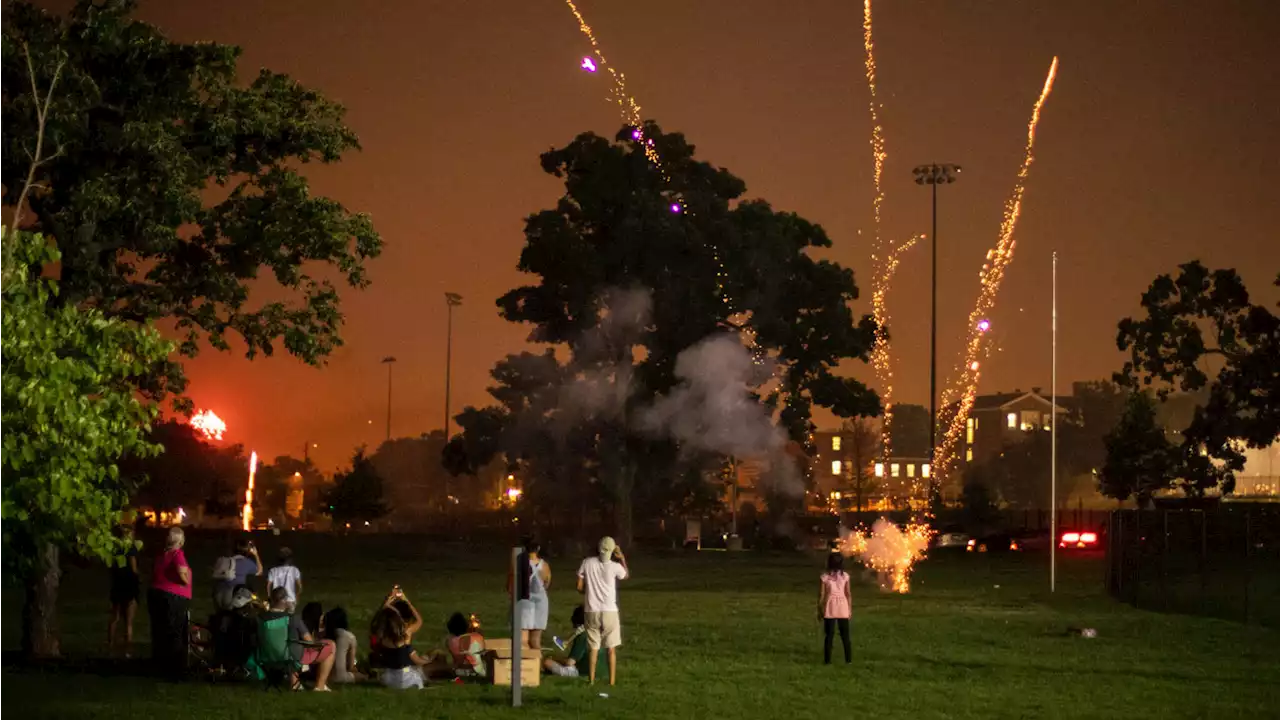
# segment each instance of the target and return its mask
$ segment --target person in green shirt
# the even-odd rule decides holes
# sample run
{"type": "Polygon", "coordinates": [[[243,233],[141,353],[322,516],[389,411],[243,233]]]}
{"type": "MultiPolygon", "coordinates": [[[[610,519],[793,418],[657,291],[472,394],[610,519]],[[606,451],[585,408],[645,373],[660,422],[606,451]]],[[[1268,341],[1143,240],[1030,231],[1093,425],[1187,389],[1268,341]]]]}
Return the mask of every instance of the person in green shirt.
{"type": "MultiPolygon", "coordinates": [[[[585,612],[583,606],[579,605],[574,610],[571,619],[574,629],[573,634],[565,641],[560,641],[557,637],[556,644],[567,654],[559,657],[548,657],[544,659],[543,666],[545,671],[550,674],[563,677],[586,677],[585,669],[588,662],[589,650],[585,628],[585,612]]],[[[599,655],[597,671],[608,664],[606,657],[603,653],[599,655]]]]}

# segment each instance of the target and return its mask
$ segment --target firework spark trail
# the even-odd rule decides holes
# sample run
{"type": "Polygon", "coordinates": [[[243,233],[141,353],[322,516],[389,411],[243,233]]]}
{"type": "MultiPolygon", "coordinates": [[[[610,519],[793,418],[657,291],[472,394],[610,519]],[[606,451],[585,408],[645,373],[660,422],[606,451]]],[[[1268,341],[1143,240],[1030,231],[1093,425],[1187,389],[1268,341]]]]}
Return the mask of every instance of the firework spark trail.
{"type": "Polygon", "coordinates": [[[958,382],[947,388],[942,397],[942,407],[946,408],[959,397],[958,410],[952,416],[937,453],[934,470],[944,482],[955,461],[960,438],[964,435],[968,416],[973,404],[980,375],[981,362],[989,351],[988,343],[983,342],[988,325],[984,323],[994,306],[1005,269],[1012,261],[1016,244],[1013,237],[1020,214],[1023,195],[1033,160],[1036,131],[1042,109],[1051,92],[1059,63],[1058,58],[1054,56],[1038,100],[1034,106],[1029,124],[1024,160],[1018,174],[1011,197],[1006,203],[998,243],[988,254],[980,274],[980,293],[976,304],[969,317],[968,336],[958,382]]]}
{"type": "MultiPolygon", "coordinates": [[[[878,338],[872,349],[871,358],[873,367],[881,383],[881,395],[883,402],[882,428],[881,432],[883,447],[882,453],[886,458],[890,453],[890,428],[892,416],[893,377],[888,337],[878,338]]],[[[887,258],[875,276],[872,295],[873,316],[876,320],[878,328],[886,327],[888,318],[886,298],[893,277],[900,262],[900,254],[914,246],[924,236],[916,235],[906,242],[891,249],[888,253],[887,258]]]]}
{"type": "Polygon", "coordinates": [[[598,61],[597,65],[607,70],[611,76],[613,100],[618,105],[620,113],[625,123],[633,128],[633,138],[641,143],[647,157],[655,166],[662,168],[661,160],[654,146],[653,141],[645,137],[640,104],[627,92],[625,74],[613,67],[606,59],[592,29],[572,0],[564,0],[579,24],[579,29],[589,40],[593,54],[598,61]]]}
{"type": "MultiPolygon", "coordinates": [[[[869,106],[872,128],[871,143],[873,154],[874,197],[873,202],[874,234],[872,244],[873,277],[872,282],[873,317],[878,327],[883,328],[888,324],[886,297],[897,262],[896,253],[909,247],[914,240],[895,250],[886,251],[881,238],[881,221],[884,196],[882,184],[883,167],[887,154],[878,112],[879,104],[876,80],[876,66],[874,52],[871,0],[864,0],[864,42],[866,77],[870,94],[869,106]]],[[[881,431],[884,456],[890,455],[891,440],[889,428],[892,415],[892,370],[888,337],[877,339],[872,351],[872,364],[880,382],[884,411],[881,431]]]]}

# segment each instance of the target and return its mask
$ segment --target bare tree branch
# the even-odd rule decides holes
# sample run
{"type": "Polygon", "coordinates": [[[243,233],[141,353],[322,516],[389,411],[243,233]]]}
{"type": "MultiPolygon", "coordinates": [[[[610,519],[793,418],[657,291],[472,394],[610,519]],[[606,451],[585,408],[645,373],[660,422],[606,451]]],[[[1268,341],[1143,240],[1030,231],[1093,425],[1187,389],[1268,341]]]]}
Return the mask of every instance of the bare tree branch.
{"type": "Polygon", "coordinates": [[[66,60],[60,60],[55,69],[42,105],[32,54],[28,45],[24,43],[23,50],[26,60],[37,121],[36,142],[34,153],[26,151],[31,161],[26,180],[14,206],[14,213],[11,224],[11,231],[16,233],[20,230],[23,209],[32,190],[38,188],[44,189],[46,186],[36,181],[36,172],[41,165],[59,156],[63,152],[61,147],[53,154],[47,157],[43,156],[43,148],[46,125],[53,94],[66,60]]]}

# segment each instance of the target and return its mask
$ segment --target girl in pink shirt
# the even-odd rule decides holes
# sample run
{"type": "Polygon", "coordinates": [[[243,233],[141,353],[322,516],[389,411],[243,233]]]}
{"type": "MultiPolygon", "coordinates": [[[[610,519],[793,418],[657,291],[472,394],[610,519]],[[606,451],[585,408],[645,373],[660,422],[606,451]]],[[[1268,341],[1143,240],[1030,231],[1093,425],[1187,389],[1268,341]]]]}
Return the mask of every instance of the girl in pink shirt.
{"type": "Polygon", "coordinates": [[[851,612],[851,601],[850,578],[843,568],[843,555],[838,552],[831,552],[828,557],[827,570],[821,577],[820,595],[818,613],[824,624],[824,664],[830,664],[834,632],[838,626],[843,645],[846,663],[852,662],[849,623],[851,612]]]}

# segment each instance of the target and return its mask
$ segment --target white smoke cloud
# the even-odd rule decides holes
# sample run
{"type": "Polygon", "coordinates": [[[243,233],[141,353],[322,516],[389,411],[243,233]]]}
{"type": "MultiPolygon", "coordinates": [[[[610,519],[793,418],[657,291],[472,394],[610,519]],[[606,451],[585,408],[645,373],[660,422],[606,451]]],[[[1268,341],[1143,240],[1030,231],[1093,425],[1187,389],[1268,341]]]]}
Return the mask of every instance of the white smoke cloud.
{"type": "Polygon", "coordinates": [[[755,362],[751,354],[734,335],[719,334],[707,338],[681,352],[677,358],[674,373],[681,383],[673,391],[637,413],[635,419],[642,430],[651,434],[669,436],[688,450],[713,452],[742,458],[763,459],[769,461],[769,469],[761,478],[763,484],[793,495],[803,494],[804,488],[795,463],[786,453],[787,437],[772,421],[765,408],[749,392],[770,376],[770,369],[755,362]]]}

